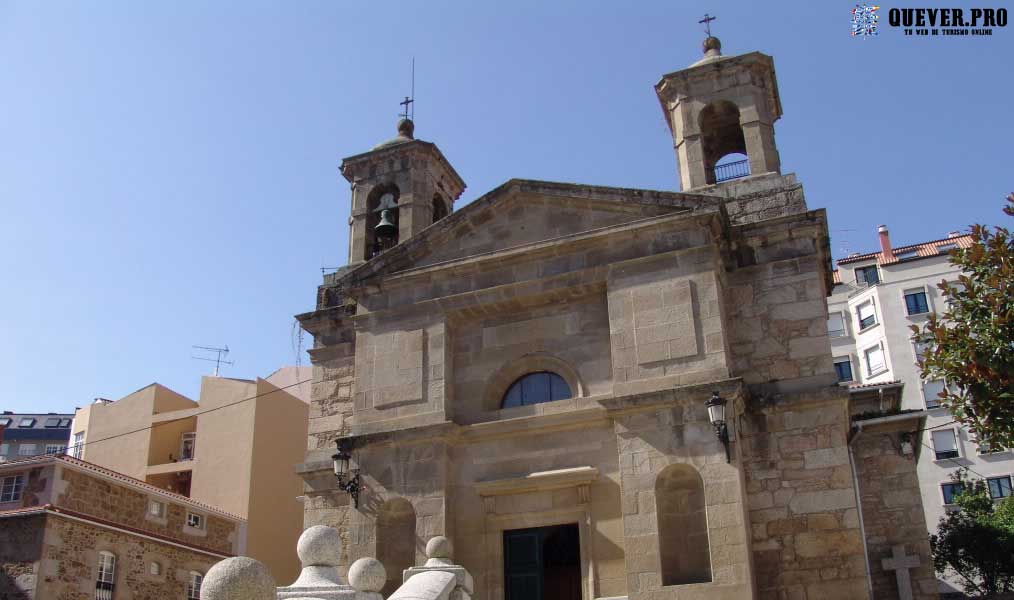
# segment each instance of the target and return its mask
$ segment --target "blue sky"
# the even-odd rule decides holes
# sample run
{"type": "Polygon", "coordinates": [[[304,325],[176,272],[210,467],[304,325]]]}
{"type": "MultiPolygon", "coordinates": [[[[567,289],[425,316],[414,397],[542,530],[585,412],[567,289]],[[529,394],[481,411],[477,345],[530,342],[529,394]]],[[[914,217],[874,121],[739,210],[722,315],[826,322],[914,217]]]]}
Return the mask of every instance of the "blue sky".
{"type": "Polygon", "coordinates": [[[416,57],[417,137],[436,142],[469,185],[457,208],[512,177],[672,190],[679,188],[672,145],[652,85],[665,73],[683,68],[700,57],[701,14],[718,14],[713,26],[727,55],[758,50],[774,56],[784,111],[776,130],[784,172],[798,173],[811,208],[827,207],[835,255],[875,248],[877,224],[888,223],[896,245],[939,237],[974,222],[1000,223],[1002,197],[1011,190],[1010,60],[1014,31],[999,28],[991,38],[909,38],[883,24],[877,39],[855,40],[848,34],[850,2],[444,2],[9,2],[0,0],[0,256],[4,284],[0,299],[0,369],[6,389],[3,410],[68,411],[98,396],[118,398],[155,380],[194,398],[211,365],[191,359],[191,345],[229,345],[235,365],[222,374],[239,377],[264,376],[295,359],[292,315],[312,309],[321,268],[341,265],[346,259],[349,188],[337,171],[341,157],[356,154],[393,135],[400,99],[409,92],[409,60],[416,57]]]}

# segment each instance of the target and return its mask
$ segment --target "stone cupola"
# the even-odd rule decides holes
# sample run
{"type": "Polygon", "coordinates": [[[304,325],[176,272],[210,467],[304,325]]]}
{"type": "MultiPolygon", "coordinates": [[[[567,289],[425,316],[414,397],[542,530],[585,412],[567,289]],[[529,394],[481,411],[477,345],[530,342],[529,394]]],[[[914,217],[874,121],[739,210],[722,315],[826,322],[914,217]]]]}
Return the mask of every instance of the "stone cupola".
{"type": "Polygon", "coordinates": [[[774,123],[782,114],[773,61],[770,56],[757,52],[733,56],[723,56],[719,39],[710,35],[703,43],[704,57],[687,68],[663,76],[655,88],[673,137],[683,192],[720,182],[725,178],[721,172],[716,172],[716,166],[722,158],[730,154],[745,154],[749,160],[732,177],[780,172],[780,161],[774,137],[774,123]]]}
{"type": "Polygon", "coordinates": [[[398,135],[373,147],[370,151],[343,159],[340,172],[352,184],[349,265],[359,264],[406,240],[447,215],[453,210],[453,203],[459,198],[465,187],[464,182],[435,144],[414,138],[414,122],[404,117],[398,124],[398,135]],[[384,236],[384,228],[378,231],[377,226],[383,222],[387,230],[384,236]]]}

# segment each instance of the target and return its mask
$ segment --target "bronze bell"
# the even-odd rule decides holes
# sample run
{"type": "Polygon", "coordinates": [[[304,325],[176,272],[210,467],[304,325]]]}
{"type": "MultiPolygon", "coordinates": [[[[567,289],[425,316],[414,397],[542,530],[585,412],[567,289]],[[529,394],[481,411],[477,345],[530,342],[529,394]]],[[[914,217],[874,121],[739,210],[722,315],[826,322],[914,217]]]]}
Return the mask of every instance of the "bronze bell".
{"type": "Polygon", "coordinates": [[[380,221],[375,228],[375,233],[378,238],[385,239],[393,238],[397,233],[397,227],[390,219],[390,209],[383,209],[381,212],[380,221]]]}

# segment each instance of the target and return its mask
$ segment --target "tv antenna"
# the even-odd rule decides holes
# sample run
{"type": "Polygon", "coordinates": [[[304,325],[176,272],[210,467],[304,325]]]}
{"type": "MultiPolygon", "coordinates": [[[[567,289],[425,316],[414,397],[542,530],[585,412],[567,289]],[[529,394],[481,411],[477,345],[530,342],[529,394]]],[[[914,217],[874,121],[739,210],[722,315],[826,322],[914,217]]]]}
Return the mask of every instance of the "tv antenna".
{"type": "Polygon", "coordinates": [[[227,361],[223,359],[229,352],[229,348],[226,346],[221,348],[217,347],[210,347],[195,345],[192,348],[216,354],[215,358],[195,356],[190,357],[193,359],[215,362],[214,376],[218,378],[220,371],[220,367],[222,364],[229,365],[234,365],[234,361],[227,361]]]}

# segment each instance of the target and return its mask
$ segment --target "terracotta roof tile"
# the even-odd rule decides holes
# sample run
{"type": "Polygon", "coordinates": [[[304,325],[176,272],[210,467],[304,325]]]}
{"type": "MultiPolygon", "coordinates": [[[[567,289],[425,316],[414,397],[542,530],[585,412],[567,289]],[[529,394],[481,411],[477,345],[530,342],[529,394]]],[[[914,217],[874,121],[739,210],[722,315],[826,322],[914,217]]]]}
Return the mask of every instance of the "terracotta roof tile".
{"type": "Polygon", "coordinates": [[[893,252],[895,256],[894,260],[885,261],[880,251],[854,255],[843,258],[836,261],[838,265],[848,264],[876,258],[878,264],[895,264],[904,260],[932,257],[941,254],[937,248],[953,243],[959,248],[967,248],[974,244],[971,234],[963,234],[958,236],[939,239],[905,246],[893,247],[893,252]],[[896,255],[911,251],[915,251],[915,255],[904,259],[898,259],[896,255]]]}

